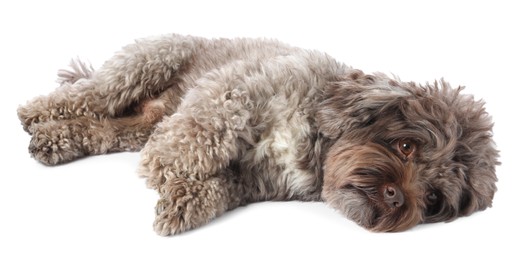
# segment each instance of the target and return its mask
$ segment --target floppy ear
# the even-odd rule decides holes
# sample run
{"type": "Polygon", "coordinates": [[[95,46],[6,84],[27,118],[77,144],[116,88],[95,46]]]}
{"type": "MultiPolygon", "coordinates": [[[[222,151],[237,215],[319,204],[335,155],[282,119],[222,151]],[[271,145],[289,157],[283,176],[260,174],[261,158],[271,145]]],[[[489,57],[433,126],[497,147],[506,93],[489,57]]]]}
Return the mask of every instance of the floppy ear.
{"type": "Polygon", "coordinates": [[[495,167],[501,163],[498,160],[499,152],[496,148],[492,135],[492,130],[493,124],[490,117],[484,109],[484,102],[480,101],[474,101],[472,96],[463,96],[458,109],[458,119],[462,130],[454,160],[455,160],[467,166],[466,175],[466,181],[469,187],[468,192],[469,197],[465,203],[461,206],[461,214],[466,215],[478,210],[482,210],[491,206],[494,194],[497,189],[495,184],[497,180],[495,172],[495,167]]]}
{"type": "Polygon", "coordinates": [[[497,189],[495,184],[497,180],[495,173],[495,165],[498,161],[486,163],[490,165],[483,164],[485,168],[481,167],[475,167],[470,170],[468,176],[468,181],[471,189],[470,192],[469,204],[468,207],[463,209],[462,214],[466,215],[470,214],[475,211],[483,210],[492,205],[492,201],[495,193],[497,189]]]}
{"type": "Polygon", "coordinates": [[[398,98],[410,95],[406,89],[401,87],[397,82],[382,74],[367,75],[359,70],[351,70],[345,78],[335,82],[331,82],[325,86],[322,99],[316,114],[319,130],[326,137],[332,139],[336,139],[344,132],[371,124],[375,116],[382,112],[387,110],[398,98]]]}

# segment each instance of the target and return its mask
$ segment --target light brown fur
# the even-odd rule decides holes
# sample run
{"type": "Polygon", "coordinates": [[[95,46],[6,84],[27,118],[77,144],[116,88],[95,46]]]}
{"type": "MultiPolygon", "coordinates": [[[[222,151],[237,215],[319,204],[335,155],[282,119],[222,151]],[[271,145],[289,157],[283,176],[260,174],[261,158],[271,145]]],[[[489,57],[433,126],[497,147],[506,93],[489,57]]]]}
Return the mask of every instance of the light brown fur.
{"type": "Polygon", "coordinates": [[[141,150],[142,157],[138,172],[160,195],[154,227],[159,234],[168,235],[198,227],[229,210],[248,203],[265,200],[323,200],[360,225],[375,231],[400,231],[422,222],[447,221],[490,206],[496,189],[495,167],[498,155],[492,140],[492,123],[481,103],[442,82],[424,86],[392,79],[382,74],[368,75],[346,66],[323,53],[299,49],[272,40],[234,39],[208,39],[176,35],[144,39],[125,47],[96,71],[80,62],[73,61],[71,71],[59,71],[60,88],[49,95],[36,98],[17,110],[24,129],[32,136],[29,150],[35,159],[47,165],[65,163],[84,156],[112,152],[141,150]]]}

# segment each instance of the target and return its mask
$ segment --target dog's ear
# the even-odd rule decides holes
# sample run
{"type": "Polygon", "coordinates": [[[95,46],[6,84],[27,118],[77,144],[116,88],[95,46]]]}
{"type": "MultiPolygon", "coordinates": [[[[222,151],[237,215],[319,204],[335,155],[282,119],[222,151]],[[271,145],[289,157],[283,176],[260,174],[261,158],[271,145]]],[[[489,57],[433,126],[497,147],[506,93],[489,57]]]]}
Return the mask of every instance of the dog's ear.
{"type": "Polygon", "coordinates": [[[322,99],[316,114],[319,132],[328,138],[333,139],[337,139],[342,133],[366,126],[371,124],[376,116],[383,112],[390,112],[391,105],[398,104],[398,98],[410,95],[406,89],[399,87],[398,83],[383,74],[368,75],[358,70],[351,70],[345,77],[335,82],[331,82],[325,86],[322,99]]]}
{"type": "Polygon", "coordinates": [[[460,211],[462,215],[468,215],[474,212],[474,211],[483,210],[492,205],[493,198],[495,193],[497,189],[495,184],[497,180],[495,173],[495,166],[497,162],[480,162],[480,166],[475,167],[469,170],[468,177],[467,175],[470,189],[467,194],[469,197],[464,201],[462,198],[462,203],[460,211]]]}
{"type": "Polygon", "coordinates": [[[490,117],[485,110],[483,101],[474,101],[472,96],[463,96],[458,109],[457,116],[462,131],[458,143],[458,147],[455,154],[454,160],[463,164],[467,167],[466,172],[466,180],[468,187],[468,193],[462,200],[460,211],[462,215],[468,215],[475,211],[484,209],[491,206],[494,194],[496,191],[496,184],[497,179],[495,171],[496,165],[500,164],[498,160],[499,152],[496,148],[493,138],[493,124],[490,117]]]}

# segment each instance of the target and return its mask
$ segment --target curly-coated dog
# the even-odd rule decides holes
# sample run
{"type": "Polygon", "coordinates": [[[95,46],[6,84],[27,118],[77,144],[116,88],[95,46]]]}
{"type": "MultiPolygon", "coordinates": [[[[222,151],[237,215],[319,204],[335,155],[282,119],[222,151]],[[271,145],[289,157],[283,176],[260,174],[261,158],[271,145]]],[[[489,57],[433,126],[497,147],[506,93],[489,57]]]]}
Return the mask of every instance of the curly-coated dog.
{"type": "Polygon", "coordinates": [[[80,62],[72,62],[72,71],[59,71],[60,87],[49,95],[36,98],[17,110],[24,128],[32,137],[28,150],[35,159],[46,165],[65,163],[83,156],[123,151],[141,151],[139,174],[147,179],[147,185],[159,192],[154,228],[161,235],[174,234],[198,227],[229,210],[256,201],[281,200],[324,201],[363,227],[375,231],[402,231],[421,223],[453,220],[490,206],[496,189],[495,167],[498,163],[498,154],[492,136],[492,123],[483,102],[452,88],[444,81],[423,85],[407,82],[378,73],[369,75],[340,63],[324,53],[296,48],[272,40],[252,39],[211,39],[167,34],[160,37],[143,39],[125,47],[96,71],[80,62]]]}

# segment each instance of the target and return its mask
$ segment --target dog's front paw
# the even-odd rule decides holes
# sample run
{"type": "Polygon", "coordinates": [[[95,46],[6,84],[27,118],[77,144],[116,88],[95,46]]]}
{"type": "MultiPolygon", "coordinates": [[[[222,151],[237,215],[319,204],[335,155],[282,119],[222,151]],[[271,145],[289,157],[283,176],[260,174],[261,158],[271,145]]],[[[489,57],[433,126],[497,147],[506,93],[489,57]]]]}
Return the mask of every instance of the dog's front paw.
{"type": "Polygon", "coordinates": [[[49,122],[44,124],[40,124],[33,127],[33,136],[29,146],[29,152],[36,160],[46,165],[54,165],[71,161],[79,157],[83,156],[83,152],[78,145],[82,140],[75,140],[81,137],[74,137],[67,125],[58,125],[54,122],[49,122]]]}
{"type": "Polygon", "coordinates": [[[160,235],[165,236],[180,233],[191,228],[190,223],[190,217],[188,213],[188,204],[193,198],[191,194],[187,194],[188,184],[185,180],[180,179],[163,186],[160,190],[162,197],[158,201],[156,207],[156,218],[153,225],[156,232],[160,235]]]}
{"type": "Polygon", "coordinates": [[[183,227],[184,219],[183,214],[183,210],[181,206],[175,206],[173,202],[169,200],[165,199],[161,199],[157,202],[156,209],[156,217],[153,225],[154,229],[159,235],[166,236],[176,234],[184,231],[183,227]]]}
{"type": "Polygon", "coordinates": [[[230,201],[228,195],[227,188],[224,184],[224,179],[220,177],[216,177],[204,181],[182,178],[176,178],[168,180],[161,186],[159,190],[161,197],[156,206],[156,218],[154,222],[154,228],[157,233],[164,236],[176,234],[199,227],[207,223],[227,210],[230,201]]]}

